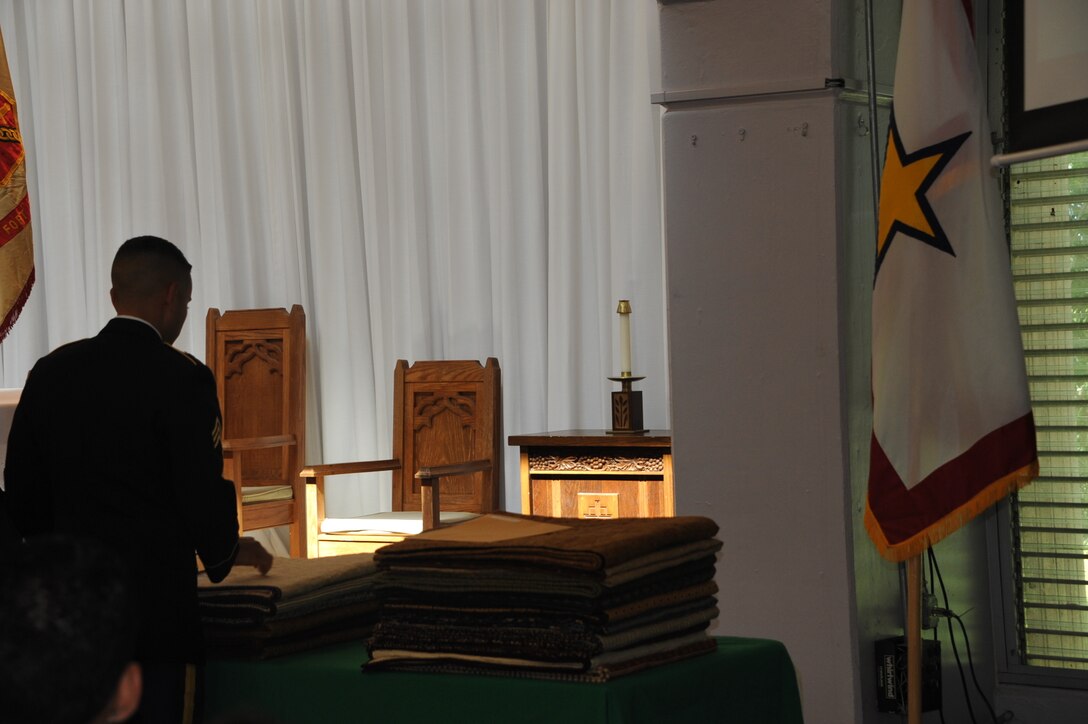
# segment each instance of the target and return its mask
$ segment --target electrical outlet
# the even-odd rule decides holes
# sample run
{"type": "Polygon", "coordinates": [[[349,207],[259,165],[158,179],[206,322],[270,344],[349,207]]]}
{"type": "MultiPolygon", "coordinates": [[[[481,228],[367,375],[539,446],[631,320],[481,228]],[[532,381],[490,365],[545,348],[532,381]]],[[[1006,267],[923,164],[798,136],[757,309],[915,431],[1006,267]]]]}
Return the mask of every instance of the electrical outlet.
{"type": "Polygon", "coordinates": [[[920,625],[923,630],[931,630],[936,628],[938,624],[937,617],[935,611],[937,607],[937,599],[935,595],[931,593],[923,593],[921,597],[922,608],[920,625]]]}

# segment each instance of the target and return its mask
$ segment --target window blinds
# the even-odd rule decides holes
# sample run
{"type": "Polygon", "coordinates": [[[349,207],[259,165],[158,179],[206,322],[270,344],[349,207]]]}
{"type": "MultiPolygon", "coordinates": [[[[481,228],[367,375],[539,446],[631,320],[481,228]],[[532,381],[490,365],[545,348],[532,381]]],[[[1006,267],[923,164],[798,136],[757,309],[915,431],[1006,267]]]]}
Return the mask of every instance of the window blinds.
{"type": "Polygon", "coordinates": [[[1015,164],[1010,170],[1009,212],[1012,265],[1040,455],[1040,477],[1015,497],[1012,517],[1021,657],[1029,665],[1088,670],[1088,152],[1015,164]]]}

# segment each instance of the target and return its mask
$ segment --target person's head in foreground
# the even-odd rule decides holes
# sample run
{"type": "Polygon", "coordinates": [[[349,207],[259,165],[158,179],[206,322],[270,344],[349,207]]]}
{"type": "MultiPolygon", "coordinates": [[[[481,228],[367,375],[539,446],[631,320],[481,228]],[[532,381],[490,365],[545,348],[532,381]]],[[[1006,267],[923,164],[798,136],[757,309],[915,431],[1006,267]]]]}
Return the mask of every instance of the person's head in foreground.
{"type": "Polygon", "coordinates": [[[138,615],[127,572],[113,554],[94,542],[49,535],[9,549],[0,565],[0,719],[9,724],[92,724],[126,721],[138,707],[141,693],[141,669],[133,660],[138,615]]]}

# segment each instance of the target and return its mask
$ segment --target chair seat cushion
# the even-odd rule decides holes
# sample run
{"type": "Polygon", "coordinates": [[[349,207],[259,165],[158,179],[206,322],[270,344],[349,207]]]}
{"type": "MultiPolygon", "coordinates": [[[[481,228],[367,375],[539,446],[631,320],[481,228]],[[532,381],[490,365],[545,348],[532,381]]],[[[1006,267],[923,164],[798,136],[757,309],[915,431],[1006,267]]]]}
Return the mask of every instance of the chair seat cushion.
{"type": "MultiPolygon", "coordinates": [[[[392,511],[347,518],[327,518],[322,521],[320,528],[321,532],[332,534],[342,533],[379,532],[406,535],[415,535],[422,532],[422,511],[392,511]]],[[[454,511],[441,511],[440,516],[440,524],[447,525],[461,522],[477,517],[477,513],[454,511]]]]}
{"type": "Polygon", "coordinates": [[[291,500],[293,496],[292,486],[288,485],[280,485],[276,486],[242,486],[242,500],[243,504],[262,502],[286,500],[291,500]]]}

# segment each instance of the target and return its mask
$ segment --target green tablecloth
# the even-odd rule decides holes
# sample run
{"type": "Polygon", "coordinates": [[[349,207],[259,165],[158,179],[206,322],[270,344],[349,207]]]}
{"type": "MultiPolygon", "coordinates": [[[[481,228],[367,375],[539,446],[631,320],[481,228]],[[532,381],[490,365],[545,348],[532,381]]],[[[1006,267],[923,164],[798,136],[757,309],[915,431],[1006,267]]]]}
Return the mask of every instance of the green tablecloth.
{"type": "Polygon", "coordinates": [[[241,712],[257,713],[281,724],[339,723],[424,724],[465,722],[475,724],[501,723],[626,724],[673,722],[697,723],[802,724],[802,715],[793,665],[783,644],[771,640],[721,637],[714,653],[621,677],[604,684],[558,682],[506,677],[387,672],[360,672],[367,655],[363,644],[341,645],[279,659],[258,662],[212,661],[207,665],[206,716],[213,724],[216,717],[241,712]]]}

